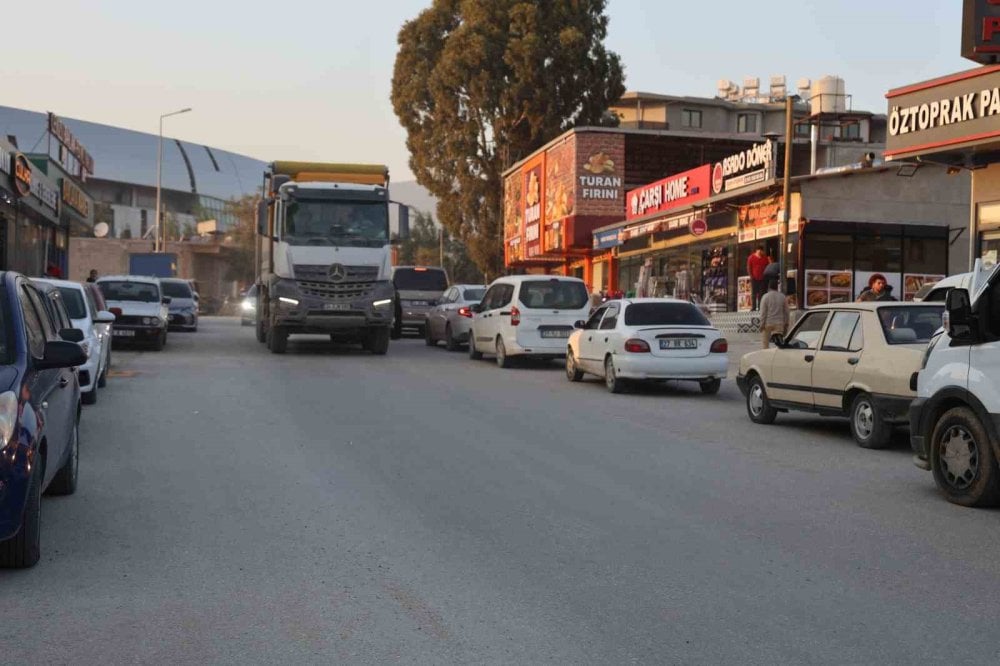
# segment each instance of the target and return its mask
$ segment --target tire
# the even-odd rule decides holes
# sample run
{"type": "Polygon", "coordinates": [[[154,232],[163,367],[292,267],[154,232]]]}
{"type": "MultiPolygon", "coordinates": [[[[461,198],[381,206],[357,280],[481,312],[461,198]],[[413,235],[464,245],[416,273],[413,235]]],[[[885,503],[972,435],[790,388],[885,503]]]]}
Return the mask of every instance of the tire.
{"type": "Polygon", "coordinates": [[[502,339],[499,335],[496,340],[496,355],[495,357],[497,366],[503,369],[507,369],[511,367],[511,360],[507,355],[505,347],[502,339]]]}
{"type": "Polygon", "coordinates": [[[375,355],[384,355],[387,353],[391,336],[389,328],[384,327],[375,329],[369,334],[368,343],[368,349],[375,355]]]}
{"type": "Polygon", "coordinates": [[[445,333],[445,343],[446,349],[450,352],[460,351],[460,343],[454,338],[450,324],[446,324],[445,333]]]}
{"type": "Polygon", "coordinates": [[[69,454],[64,464],[58,471],[47,489],[46,494],[56,496],[72,495],[77,488],[78,480],[79,445],[79,426],[76,422],[72,431],[69,454]]]}
{"type": "Polygon", "coordinates": [[[268,349],[274,354],[282,354],[286,353],[288,336],[287,330],[283,327],[274,325],[268,329],[267,342],[268,349]]]}
{"type": "Polygon", "coordinates": [[[433,340],[430,324],[424,326],[424,338],[426,346],[431,347],[435,347],[437,343],[433,340]]]}
{"type": "Polygon", "coordinates": [[[614,368],[613,357],[609,355],[606,357],[604,365],[605,371],[605,384],[610,393],[616,394],[620,394],[625,392],[627,388],[626,381],[617,376],[614,368]]]}
{"type": "Polygon", "coordinates": [[[715,379],[706,380],[700,382],[700,389],[703,394],[714,395],[718,393],[721,387],[721,379],[717,378],[715,379]]]}
{"type": "Polygon", "coordinates": [[[892,430],[891,426],[885,423],[872,398],[868,393],[858,393],[851,404],[849,415],[852,435],[859,446],[868,449],[884,449],[890,444],[892,430]]]}
{"type": "Polygon", "coordinates": [[[939,489],[950,502],[967,507],[981,507],[996,506],[1000,501],[1000,475],[995,455],[987,432],[975,413],[969,407],[956,407],[946,412],[934,426],[930,444],[930,459],[932,472],[939,489]]]}
{"type": "Polygon", "coordinates": [[[774,423],[777,415],[777,410],[770,405],[763,382],[758,375],[752,375],[747,390],[746,404],[748,416],[754,423],[768,425],[774,423]]]}
{"type": "Polygon", "coordinates": [[[162,351],[166,344],[167,333],[162,332],[157,338],[152,347],[153,351],[162,351]]]}
{"type": "Polygon", "coordinates": [[[82,404],[89,405],[96,404],[98,396],[97,395],[97,383],[90,391],[81,394],[81,400],[82,404]]]}
{"type": "Polygon", "coordinates": [[[23,514],[21,526],[16,534],[8,539],[0,541],[0,568],[27,568],[33,566],[40,558],[40,516],[41,482],[42,467],[40,455],[36,455],[36,459],[29,482],[27,497],[23,514]]]}
{"type": "Polygon", "coordinates": [[[475,344],[474,333],[471,329],[470,334],[468,350],[469,358],[475,361],[481,360],[483,356],[482,352],[478,351],[475,344]]]}
{"type": "Polygon", "coordinates": [[[397,311],[393,322],[390,336],[392,340],[399,340],[402,336],[402,324],[401,311],[397,311]]]}
{"type": "Polygon", "coordinates": [[[578,369],[572,351],[568,351],[566,357],[566,363],[565,367],[567,380],[571,382],[579,382],[583,378],[584,373],[578,369]]]}
{"type": "MultiPolygon", "coordinates": [[[[107,373],[108,369],[106,366],[101,373],[99,377],[96,385],[98,388],[102,388],[106,387],[107,381],[107,373]]],[[[110,357],[109,361],[108,365],[110,365],[110,357]]]]}
{"type": "Polygon", "coordinates": [[[264,321],[258,318],[255,322],[255,331],[258,342],[263,344],[266,343],[266,329],[264,325],[264,321]]]}

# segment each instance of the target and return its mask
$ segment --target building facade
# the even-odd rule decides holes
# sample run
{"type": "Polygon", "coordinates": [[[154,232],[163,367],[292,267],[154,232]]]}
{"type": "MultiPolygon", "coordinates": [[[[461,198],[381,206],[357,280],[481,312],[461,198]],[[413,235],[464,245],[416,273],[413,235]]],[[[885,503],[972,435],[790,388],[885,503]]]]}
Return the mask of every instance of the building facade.
{"type": "Polygon", "coordinates": [[[61,196],[58,184],[40,169],[10,141],[0,138],[0,270],[14,270],[30,276],[40,276],[47,273],[65,275],[67,269],[66,256],[69,228],[60,217],[61,196]]]}

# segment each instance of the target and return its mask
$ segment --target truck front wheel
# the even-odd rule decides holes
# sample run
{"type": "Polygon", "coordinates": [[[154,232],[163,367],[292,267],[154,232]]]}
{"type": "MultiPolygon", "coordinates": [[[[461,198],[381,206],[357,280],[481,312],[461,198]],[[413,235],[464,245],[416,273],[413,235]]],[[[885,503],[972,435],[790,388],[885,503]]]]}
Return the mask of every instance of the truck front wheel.
{"type": "Polygon", "coordinates": [[[390,329],[385,327],[373,329],[368,333],[367,347],[374,355],[385,355],[388,350],[390,338],[390,329]]]}
{"type": "Polygon", "coordinates": [[[288,332],[283,326],[272,325],[267,332],[267,345],[269,350],[275,354],[284,354],[287,349],[288,332]]]}

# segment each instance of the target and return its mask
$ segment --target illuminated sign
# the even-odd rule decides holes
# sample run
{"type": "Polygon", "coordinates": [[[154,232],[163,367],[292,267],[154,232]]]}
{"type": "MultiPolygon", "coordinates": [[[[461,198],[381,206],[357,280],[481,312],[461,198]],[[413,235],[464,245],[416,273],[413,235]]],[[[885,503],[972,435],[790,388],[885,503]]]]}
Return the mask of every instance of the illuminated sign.
{"type": "Polygon", "coordinates": [[[31,166],[27,158],[22,153],[16,153],[12,159],[12,170],[14,178],[14,183],[16,191],[19,196],[24,197],[31,193],[32,187],[32,171],[31,166]]]}
{"type": "Polygon", "coordinates": [[[48,128],[51,135],[57,139],[78,161],[82,170],[90,174],[94,174],[94,162],[92,157],[84,147],[69,130],[58,116],[50,112],[48,115],[48,128]]]}
{"type": "Polygon", "coordinates": [[[774,145],[773,141],[767,141],[734,154],[715,164],[712,173],[712,184],[713,194],[718,194],[739,189],[763,182],[774,175],[775,163],[773,158],[774,152],[774,145]]]}
{"type": "Polygon", "coordinates": [[[626,216],[629,220],[681,207],[709,197],[710,165],[703,166],[672,176],[631,191],[626,196],[627,205],[626,216]]]}
{"type": "Polygon", "coordinates": [[[81,189],[74,184],[67,178],[62,178],[62,199],[64,203],[84,217],[89,217],[90,213],[90,202],[88,198],[81,189]]]}
{"type": "Polygon", "coordinates": [[[1000,62],[1000,0],[965,0],[963,8],[961,55],[965,58],[981,64],[990,64],[1000,62]]]}

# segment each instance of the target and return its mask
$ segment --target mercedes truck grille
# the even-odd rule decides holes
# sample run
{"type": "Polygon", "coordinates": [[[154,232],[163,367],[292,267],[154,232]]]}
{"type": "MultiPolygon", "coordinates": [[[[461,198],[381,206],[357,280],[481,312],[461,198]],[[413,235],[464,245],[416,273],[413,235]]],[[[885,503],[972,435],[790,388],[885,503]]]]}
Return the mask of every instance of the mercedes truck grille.
{"type": "Polygon", "coordinates": [[[378,279],[379,271],[378,266],[346,265],[334,263],[325,265],[294,265],[295,278],[302,280],[342,283],[355,282],[374,281],[378,279]]]}
{"type": "Polygon", "coordinates": [[[372,291],[373,284],[367,283],[355,283],[347,282],[335,283],[298,280],[298,286],[301,292],[307,295],[327,299],[348,301],[362,297],[372,291]]]}

